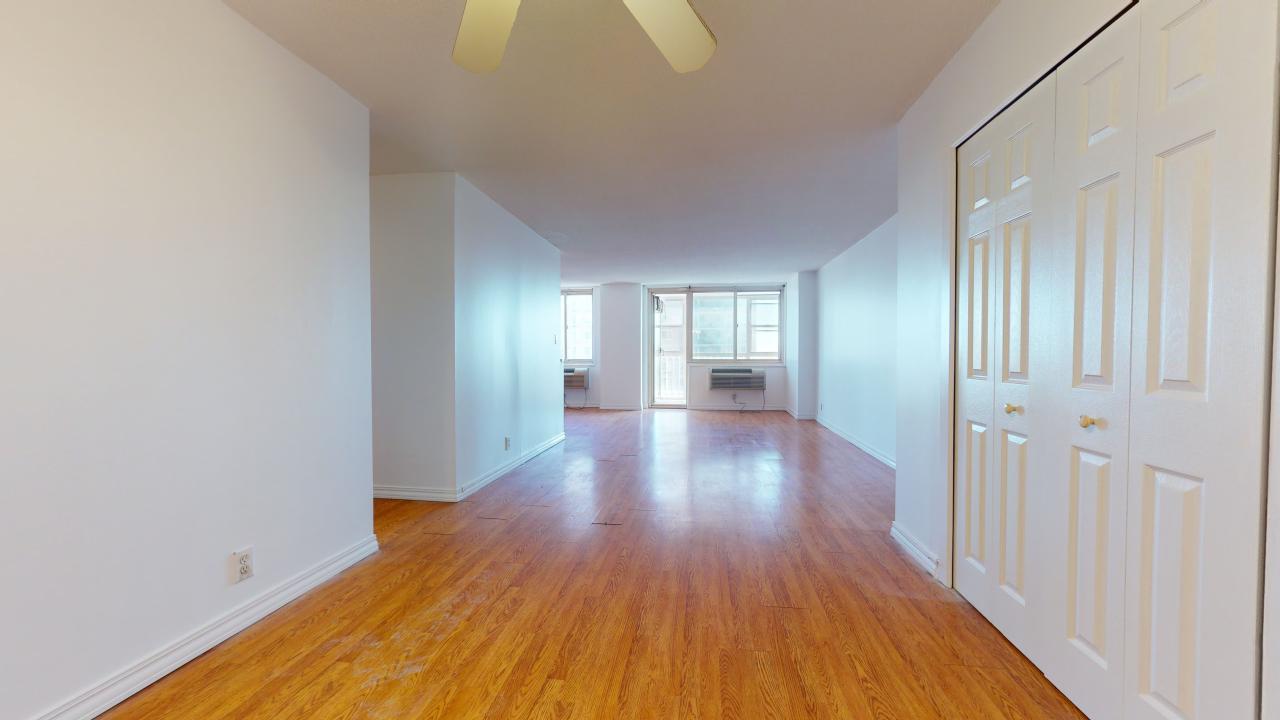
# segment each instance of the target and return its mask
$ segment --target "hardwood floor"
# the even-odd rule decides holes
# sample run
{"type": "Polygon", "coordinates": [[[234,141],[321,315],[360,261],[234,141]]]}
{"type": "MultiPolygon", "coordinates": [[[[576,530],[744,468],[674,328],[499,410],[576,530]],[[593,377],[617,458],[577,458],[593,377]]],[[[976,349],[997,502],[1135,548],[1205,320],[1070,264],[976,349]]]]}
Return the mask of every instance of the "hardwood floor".
{"type": "Polygon", "coordinates": [[[377,501],[374,508],[381,552],[190,663],[105,715],[109,719],[232,718],[877,718],[1075,718],[1080,714],[970,606],[931,579],[888,537],[893,505],[893,472],[820,426],[778,413],[653,411],[629,412],[567,411],[567,441],[459,504],[377,501]]]}

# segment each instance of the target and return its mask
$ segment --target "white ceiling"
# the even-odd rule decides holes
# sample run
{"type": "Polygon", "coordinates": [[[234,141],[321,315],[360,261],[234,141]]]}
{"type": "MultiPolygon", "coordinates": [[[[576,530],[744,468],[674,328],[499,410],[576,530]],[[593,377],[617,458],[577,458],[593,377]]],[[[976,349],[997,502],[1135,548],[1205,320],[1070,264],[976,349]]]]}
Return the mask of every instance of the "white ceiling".
{"type": "Polygon", "coordinates": [[[524,0],[502,66],[491,75],[471,75],[449,59],[464,0],[225,0],[231,7],[364,102],[373,112],[373,173],[457,170],[563,251],[563,280],[568,285],[616,281],[663,282],[728,282],[776,280],[798,270],[816,268],[894,214],[896,201],[896,122],[997,0],[693,0],[720,43],[715,55],[703,70],[686,75],[675,74],[619,0],[524,0]]]}

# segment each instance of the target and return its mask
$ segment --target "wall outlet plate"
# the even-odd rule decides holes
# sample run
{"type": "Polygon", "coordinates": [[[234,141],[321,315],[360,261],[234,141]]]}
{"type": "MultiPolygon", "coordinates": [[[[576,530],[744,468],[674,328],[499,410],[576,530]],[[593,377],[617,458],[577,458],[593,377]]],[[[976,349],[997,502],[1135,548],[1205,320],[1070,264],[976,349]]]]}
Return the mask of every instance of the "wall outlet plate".
{"type": "Polygon", "coordinates": [[[511,437],[504,437],[504,451],[509,451],[511,447],[511,437]]]}
{"type": "Polygon", "coordinates": [[[231,571],[233,584],[238,583],[253,577],[254,573],[254,566],[253,549],[251,546],[232,553],[231,558],[231,571]]]}

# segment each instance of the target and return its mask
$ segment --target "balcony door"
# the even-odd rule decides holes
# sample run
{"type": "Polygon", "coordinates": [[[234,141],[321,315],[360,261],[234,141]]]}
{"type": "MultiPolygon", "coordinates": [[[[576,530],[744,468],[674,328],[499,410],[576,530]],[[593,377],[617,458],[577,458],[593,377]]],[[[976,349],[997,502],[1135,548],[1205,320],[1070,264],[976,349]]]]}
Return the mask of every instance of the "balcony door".
{"type": "Polygon", "coordinates": [[[653,318],[652,367],[652,405],[658,407],[685,407],[687,402],[687,374],[688,370],[686,314],[687,294],[681,293],[655,293],[651,295],[653,318]]]}

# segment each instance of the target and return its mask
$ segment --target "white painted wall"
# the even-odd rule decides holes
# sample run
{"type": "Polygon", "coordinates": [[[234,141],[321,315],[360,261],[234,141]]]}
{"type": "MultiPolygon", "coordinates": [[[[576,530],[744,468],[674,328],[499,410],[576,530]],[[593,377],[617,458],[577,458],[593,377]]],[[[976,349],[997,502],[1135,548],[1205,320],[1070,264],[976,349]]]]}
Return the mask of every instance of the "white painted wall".
{"type": "Polygon", "coordinates": [[[898,245],[897,436],[912,449],[898,458],[895,527],[923,552],[943,559],[935,572],[942,581],[950,584],[951,450],[951,328],[953,293],[951,262],[953,252],[955,148],[968,135],[1127,5],[1125,0],[1003,0],[900,121],[898,129],[898,245]]]}
{"type": "Polygon", "coordinates": [[[259,616],[243,604],[262,599],[270,611],[296,586],[289,581],[348,550],[372,549],[368,113],[360,104],[214,0],[121,0],[107,1],[6,2],[0,27],[0,82],[6,97],[0,119],[0,198],[0,323],[4,336],[0,363],[0,538],[11,551],[0,554],[0,617],[5,618],[0,663],[0,716],[21,719],[45,713],[103,681],[118,680],[67,713],[86,717],[186,658],[173,643],[190,637],[198,653],[211,638],[192,633],[231,631],[259,616]],[[257,576],[232,586],[230,552],[253,545],[257,576]],[[158,652],[156,663],[136,665],[158,652]]]}
{"type": "Polygon", "coordinates": [[[598,303],[596,308],[601,316],[598,353],[601,370],[593,380],[598,386],[600,408],[604,409],[627,410],[639,410],[645,405],[645,371],[644,314],[646,307],[646,293],[639,283],[608,283],[597,288],[598,303]]]}
{"type": "Polygon", "coordinates": [[[897,242],[896,221],[894,217],[818,270],[818,421],[889,465],[896,463],[896,318],[897,292],[896,288],[897,242]]]}
{"type": "Polygon", "coordinates": [[[787,387],[786,410],[798,419],[815,419],[818,411],[818,347],[819,339],[818,312],[819,280],[817,271],[804,271],[793,275],[787,284],[784,300],[786,316],[784,331],[786,347],[784,353],[787,387]]]}
{"type": "Polygon", "coordinates": [[[455,328],[457,479],[460,495],[464,495],[516,461],[563,437],[562,381],[560,357],[560,251],[538,235],[461,176],[456,176],[455,213],[455,328]],[[511,438],[511,449],[504,449],[504,436],[511,438]]]}
{"type": "Polygon", "coordinates": [[[371,178],[371,247],[373,286],[373,460],[375,483],[380,487],[410,487],[437,492],[444,498],[456,493],[454,398],[454,173],[433,173],[377,176],[371,178]]]}
{"type": "Polygon", "coordinates": [[[765,410],[786,410],[788,393],[787,368],[782,365],[773,365],[762,367],[766,374],[766,388],[763,392],[758,390],[709,390],[709,377],[710,369],[719,365],[691,363],[688,367],[688,401],[687,408],[691,410],[737,410],[741,408],[733,402],[732,396],[736,393],[738,397],[738,402],[743,404],[747,410],[761,410],[763,401],[765,410]]]}
{"type": "Polygon", "coordinates": [[[458,500],[563,437],[559,294],[560,252],[455,172],[382,176],[372,177],[374,272],[374,424],[377,431],[374,483],[377,496],[432,500],[458,500]]]}
{"type": "Polygon", "coordinates": [[[588,387],[584,389],[569,389],[564,391],[564,404],[568,407],[600,407],[598,379],[607,371],[606,365],[601,362],[600,347],[602,315],[600,311],[600,287],[592,288],[593,300],[592,328],[593,362],[588,365],[576,365],[567,367],[589,367],[588,387]]]}

